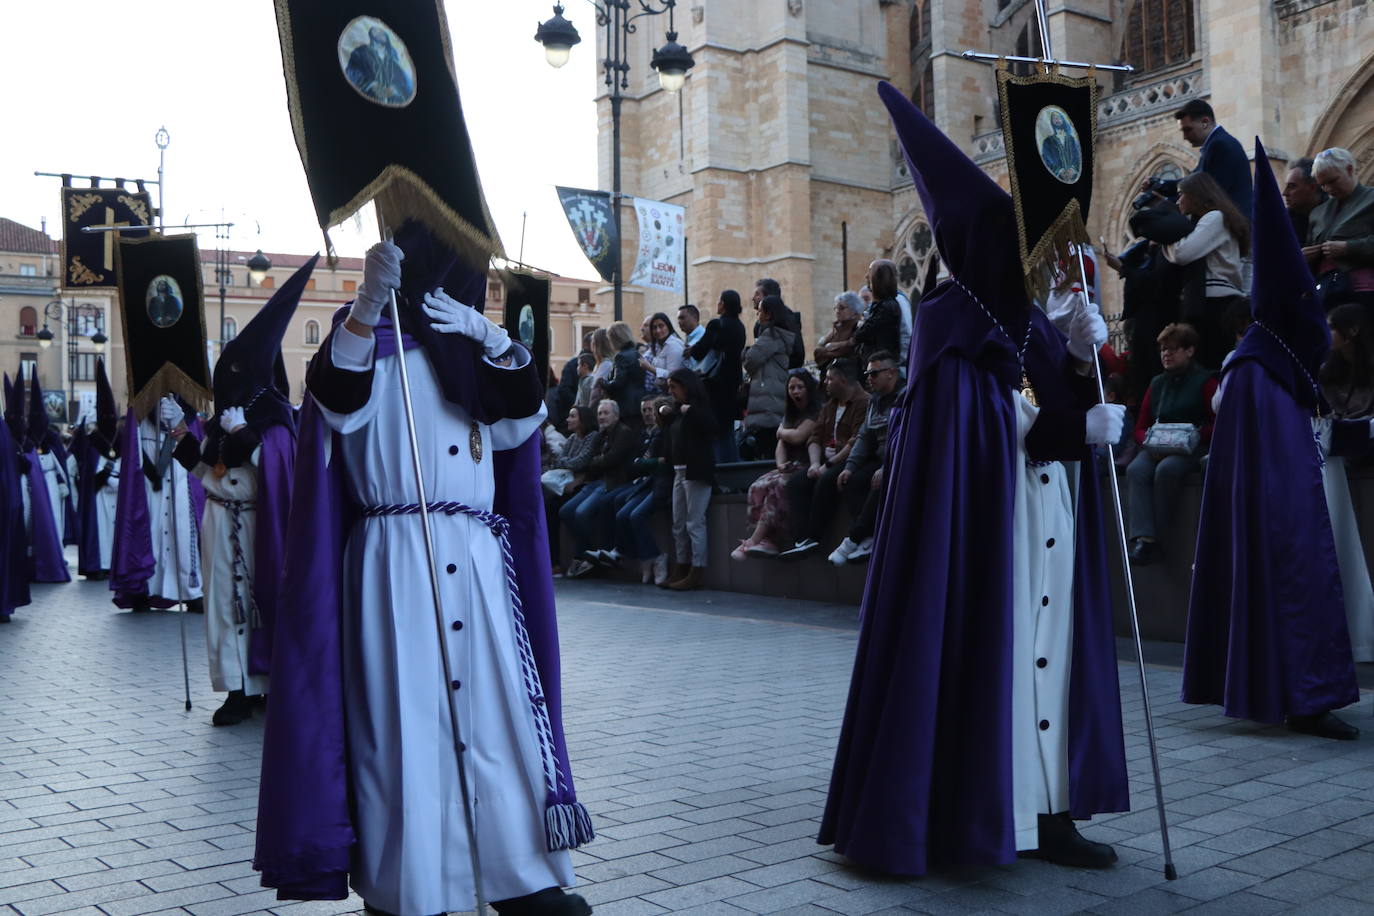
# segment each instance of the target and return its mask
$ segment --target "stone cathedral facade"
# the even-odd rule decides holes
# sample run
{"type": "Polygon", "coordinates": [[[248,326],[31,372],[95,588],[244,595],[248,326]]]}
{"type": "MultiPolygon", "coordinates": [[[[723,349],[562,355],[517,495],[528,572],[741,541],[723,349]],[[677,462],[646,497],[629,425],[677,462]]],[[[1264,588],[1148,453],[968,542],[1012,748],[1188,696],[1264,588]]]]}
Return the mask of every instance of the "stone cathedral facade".
{"type": "MultiPolygon", "coordinates": [[[[736,288],[747,299],[758,276],[778,278],[788,303],[803,314],[808,344],[829,324],[834,294],[861,286],[868,261],[882,255],[898,260],[906,287],[918,286],[933,250],[930,233],[874,86],[882,78],[899,86],[984,168],[1006,184],[992,67],[960,58],[965,48],[1034,55],[1040,51],[1032,0],[679,0],[675,26],[697,62],[680,94],[662,92],[648,62],[666,27],[666,16],[642,18],[630,45],[631,68],[622,117],[623,191],[687,207],[688,298],[709,314],[721,289],[736,288]]],[[[1208,99],[1222,124],[1248,147],[1259,133],[1276,167],[1331,146],[1346,146],[1359,158],[1362,181],[1374,181],[1374,14],[1367,0],[1048,0],[1052,49],[1060,58],[1131,63],[1137,70],[1126,78],[1101,72],[1096,185],[1089,229],[1117,250],[1129,240],[1130,203],[1143,177],[1189,172],[1198,154],[1181,139],[1172,113],[1189,98],[1208,99]]],[[[681,295],[626,292],[626,320],[659,311],[674,313],[681,295]]],[[[601,188],[611,188],[611,120],[604,85],[599,84],[601,188]]],[[[1119,284],[1106,282],[1103,289],[1107,314],[1119,308],[1119,284]]],[[[633,261],[634,216],[626,211],[626,272],[633,261]]]]}

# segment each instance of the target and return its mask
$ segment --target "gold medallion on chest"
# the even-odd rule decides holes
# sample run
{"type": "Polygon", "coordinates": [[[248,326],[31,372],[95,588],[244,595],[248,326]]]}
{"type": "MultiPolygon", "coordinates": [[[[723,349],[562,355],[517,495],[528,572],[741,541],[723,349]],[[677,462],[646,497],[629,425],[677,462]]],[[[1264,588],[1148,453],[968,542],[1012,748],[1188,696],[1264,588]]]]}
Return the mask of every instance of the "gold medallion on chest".
{"type": "Polygon", "coordinates": [[[483,456],[483,446],[480,426],[474,422],[470,428],[469,445],[471,457],[475,463],[481,463],[483,456]]]}
{"type": "Polygon", "coordinates": [[[1030,405],[1034,407],[1038,407],[1038,403],[1035,392],[1026,373],[1023,372],[1021,382],[1021,396],[1025,398],[1030,405]]]}

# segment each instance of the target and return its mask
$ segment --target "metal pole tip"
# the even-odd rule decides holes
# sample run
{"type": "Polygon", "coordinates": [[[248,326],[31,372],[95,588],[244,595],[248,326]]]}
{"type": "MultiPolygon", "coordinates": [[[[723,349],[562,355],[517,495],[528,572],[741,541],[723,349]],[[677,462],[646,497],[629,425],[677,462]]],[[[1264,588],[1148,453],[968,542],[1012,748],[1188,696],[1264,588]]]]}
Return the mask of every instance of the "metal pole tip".
{"type": "Polygon", "coordinates": [[[1174,864],[1172,862],[1165,864],[1164,873],[1166,880],[1173,881],[1178,879],[1178,874],[1174,864]]]}

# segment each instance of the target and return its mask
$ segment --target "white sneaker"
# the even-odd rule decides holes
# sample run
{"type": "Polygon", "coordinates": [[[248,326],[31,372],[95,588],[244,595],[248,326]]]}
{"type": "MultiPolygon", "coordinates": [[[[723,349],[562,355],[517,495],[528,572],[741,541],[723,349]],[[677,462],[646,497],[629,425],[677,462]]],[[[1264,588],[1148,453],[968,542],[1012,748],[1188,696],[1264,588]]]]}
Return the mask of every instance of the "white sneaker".
{"type": "Polygon", "coordinates": [[[654,560],[640,560],[640,566],[641,580],[642,584],[652,584],[654,577],[654,560]]]}
{"type": "Polygon", "coordinates": [[[869,537],[859,543],[849,557],[849,562],[857,562],[868,559],[871,555],[873,551],[873,538],[869,537]]]}
{"type": "Polygon", "coordinates": [[[668,580],[669,570],[668,558],[666,553],[662,553],[652,561],[653,576],[653,580],[656,585],[660,585],[664,583],[668,580]]]}
{"type": "Polygon", "coordinates": [[[842,566],[849,562],[859,548],[860,547],[846,536],[829,556],[829,562],[837,566],[842,566]]]}

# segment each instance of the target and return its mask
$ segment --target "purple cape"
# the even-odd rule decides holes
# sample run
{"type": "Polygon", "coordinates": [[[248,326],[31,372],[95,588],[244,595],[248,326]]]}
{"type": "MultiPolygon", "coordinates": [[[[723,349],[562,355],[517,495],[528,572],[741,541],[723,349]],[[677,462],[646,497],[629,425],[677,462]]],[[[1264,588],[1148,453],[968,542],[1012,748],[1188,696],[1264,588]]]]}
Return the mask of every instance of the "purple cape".
{"type": "Polygon", "coordinates": [[[250,674],[269,675],[273,649],[273,636],[283,575],[282,558],[286,553],[288,518],[290,509],[296,445],[294,429],[278,424],[269,427],[262,433],[258,472],[258,489],[255,512],[254,573],[252,592],[261,620],[261,626],[254,629],[251,637],[248,664],[250,674]]]}
{"type": "MultiPolygon", "coordinates": [[[[1312,407],[1298,403],[1286,384],[1271,377],[1263,361],[1237,355],[1227,368],[1225,394],[1216,419],[1204,487],[1186,636],[1182,701],[1222,706],[1226,715],[1270,723],[1281,722],[1285,715],[1311,715],[1346,706],[1359,698],[1336,552],[1311,425],[1312,407]]],[[[1253,325],[1247,335],[1268,336],[1253,325]]]]}
{"type": "MultiPolygon", "coordinates": [[[[863,620],[851,686],[819,840],[863,865],[894,874],[921,875],[933,865],[1004,864],[1015,860],[1011,723],[1012,696],[1013,518],[1017,457],[1015,399],[1019,370],[1013,352],[976,306],[948,283],[927,297],[919,308],[906,397],[894,410],[890,438],[890,483],[877,530],[862,606],[863,620]]],[[[1081,396],[1074,393],[1062,337],[1038,309],[1030,310],[1034,330],[1026,365],[1042,405],[1078,405],[1077,439],[1063,456],[1082,462],[1076,519],[1073,643],[1069,736],[1070,813],[1076,818],[1129,809],[1115,649],[1099,496],[1082,432],[1081,396]]]]}
{"type": "Polygon", "coordinates": [[[30,582],[26,534],[21,491],[23,484],[18,466],[18,451],[8,425],[0,421],[0,559],[0,617],[9,618],[16,608],[30,604],[30,582]]]}
{"type": "Polygon", "coordinates": [[[30,489],[30,511],[32,519],[31,533],[33,554],[32,559],[32,582],[55,583],[69,582],[71,578],[63,553],[62,537],[52,513],[48,488],[37,451],[32,449],[25,454],[29,462],[28,478],[30,489]]]}
{"type": "MultiPolygon", "coordinates": [[[[272,704],[265,731],[254,868],[262,872],[263,886],[276,888],[280,899],[342,899],[348,894],[348,874],[355,835],[351,814],[352,795],[346,745],[341,641],[342,573],[340,565],[356,511],[345,484],[341,444],[324,423],[313,398],[307,394],[302,410],[272,664],[272,704]],[[332,436],[334,462],[324,460],[332,436]]],[[[519,448],[494,453],[495,511],[510,521],[509,535],[529,636],[542,683],[559,765],[568,783],[545,801],[547,806],[577,806],[562,724],[558,637],[541,491],[538,438],[533,436],[519,448]]],[[[377,359],[395,354],[395,338],[388,327],[378,328],[377,359]]],[[[406,350],[417,345],[406,336],[406,350]]]]}
{"type": "Polygon", "coordinates": [[[98,489],[94,480],[102,457],[83,427],[73,436],[70,452],[77,462],[77,479],[74,483],[77,491],[78,569],[80,574],[89,576],[103,572],[99,547],[99,534],[97,509],[98,489]]]}
{"type": "MultiPolygon", "coordinates": [[[[131,608],[142,603],[157,607],[171,607],[178,603],[160,596],[148,596],[147,584],[156,570],[156,559],[153,555],[145,474],[142,469],[143,454],[138,419],[131,407],[126,414],[124,436],[121,446],[122,464],[118,491],[109,587],[115,594],[112,602],[120,608],[131,608]]],[[[198,530],[205,500],[204,489],[193,475],[188,475],[195,523],[198,530]]],[[[200,438],[201,423],[197,419],[188,425],[190,434],[200,438]]]]}

